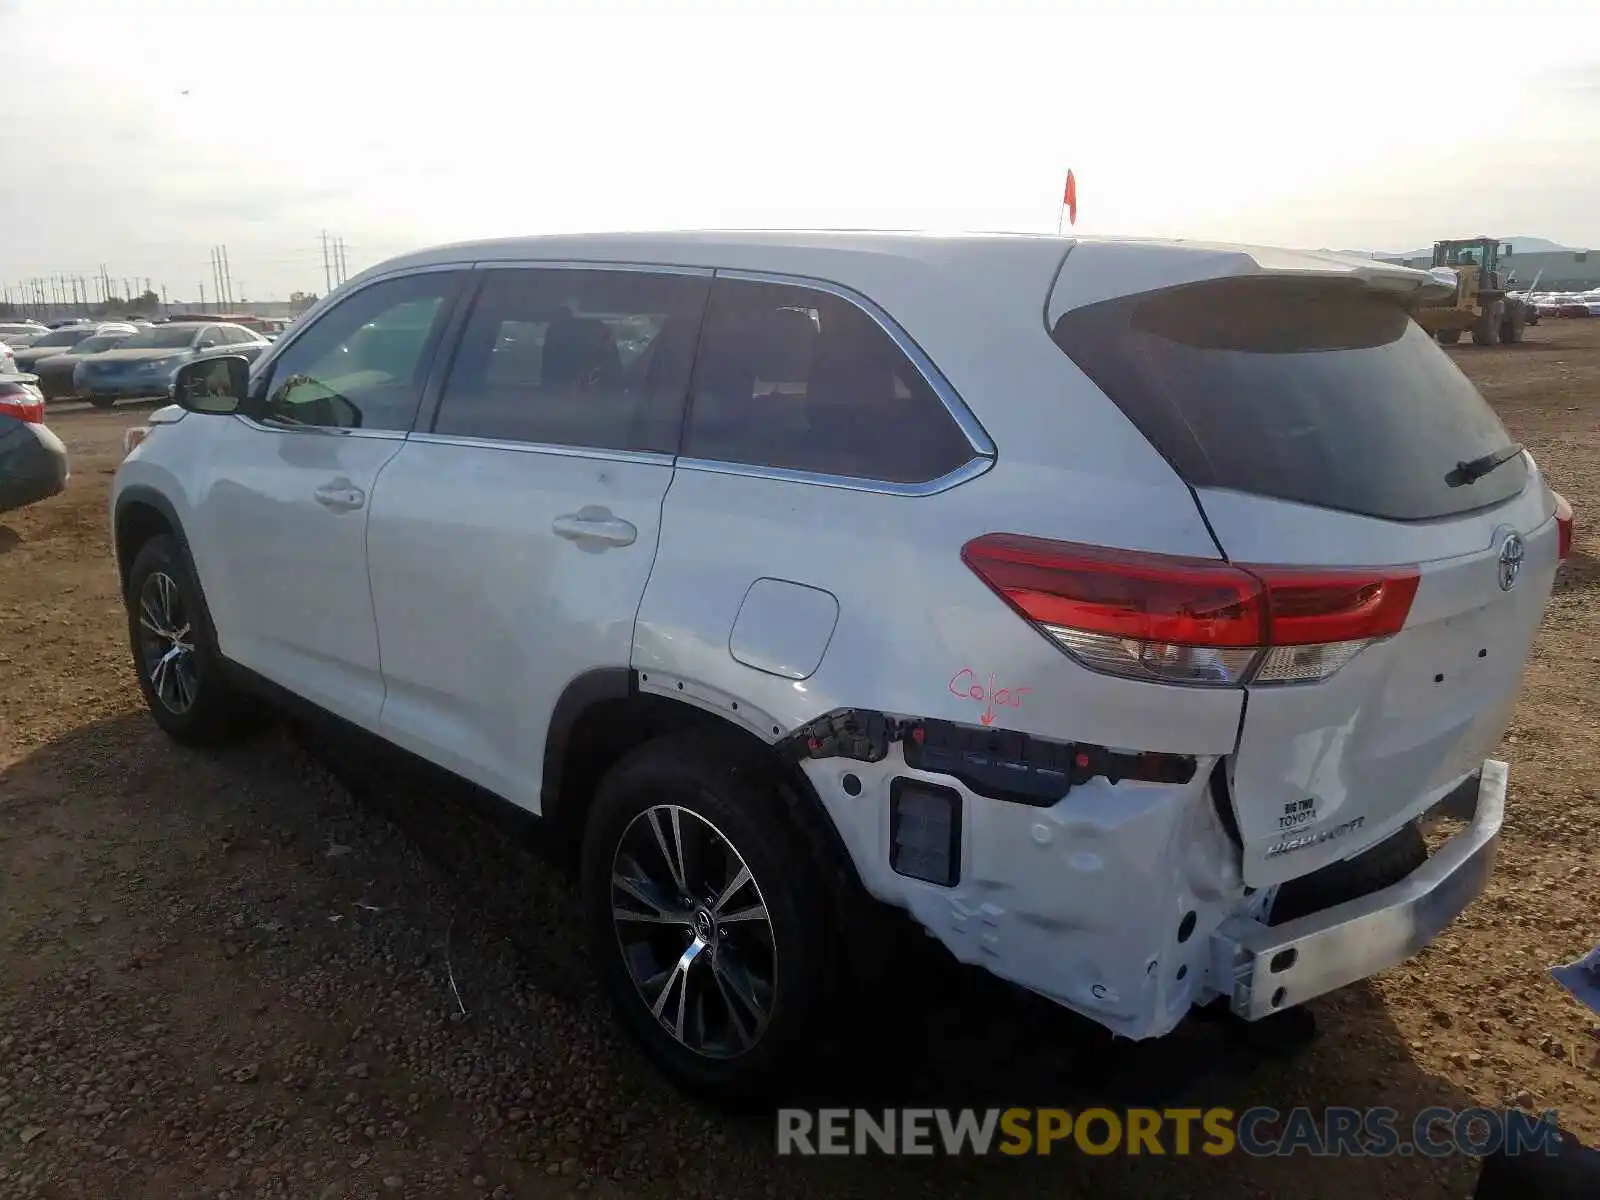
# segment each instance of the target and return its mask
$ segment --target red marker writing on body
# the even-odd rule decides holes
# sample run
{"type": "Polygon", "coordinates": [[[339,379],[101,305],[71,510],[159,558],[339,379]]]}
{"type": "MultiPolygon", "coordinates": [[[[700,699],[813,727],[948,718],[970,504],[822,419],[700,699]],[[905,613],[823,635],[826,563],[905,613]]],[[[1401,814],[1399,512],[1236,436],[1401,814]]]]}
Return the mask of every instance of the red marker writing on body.
{"type": "Polygon", "coordinates": [[[1022,696],[1031,692],[1032,688],[1026,687],[1016,688],[996,687],[996,676],[991,672],[988,677],[987,686],[979,682],[977,674],[970,667],[964,667],[953,676],[947,686],[950,693],[958,698],[971,700],[986,705],[984,713],[980,717],[980,722],[986,726],[994,723],[996,707],[1007,707],[1020,708],[1022,696]]]}

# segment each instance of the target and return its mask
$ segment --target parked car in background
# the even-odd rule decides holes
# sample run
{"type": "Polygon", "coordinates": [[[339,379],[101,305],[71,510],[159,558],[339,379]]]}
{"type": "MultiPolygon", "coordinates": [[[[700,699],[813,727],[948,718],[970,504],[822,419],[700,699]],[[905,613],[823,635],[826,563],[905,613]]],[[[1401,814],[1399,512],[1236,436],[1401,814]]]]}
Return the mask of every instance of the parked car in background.
{"type": "Polygon", "coordinates": [[[65,352],[98,332],[101,323],[82,323],[62,326],[45,332],[23,349],[15,351],[18,371],[32,372],[36,364],[44,359],[65,352]]]}
{"type": "Polygon", "coordinates": [[[165,323],[138,330],[118,347],[81,360],[74,369],[74,391],[98,407],[109,408],[119,399],[166,396],[175,370],[201,353],[224,347],[249,355],[258,353],[269,344],[259,335],[236,324],[198,323],[165,323]]]}
{"type": "Polygon", "coordinates": [[[79,362],[93,355],[118,347],[139,331],[132,323],[122,325],[103,325],[92,335],[61,353],[39,360],[33,364],[32,372],[39,377],[41,390],[46,400],[63,399],[74,395],[74,372],[79,362]]]}
{"type": "MultiPolygon", "coordinates": [[[[242,356],[248,361],[253,363],[263,352],[270,348],[271,341],[264,338],[253,344],[244,344],[232,343],[196,353],[190,361],[203,361],[213,359],[224,359],[242,356]]],[[[177,397],[175,382],[168,382],[167,399],[176,401],[177,397]]]]}
{"type": "Polygon", "coordinates": [[[44,325],[33,321],[16,321],[14,322],[0,322],[0,342],[8,346],[14,351],[24,348],[49,331],[44,325]]]}
{"type": "Polygon", "coordinates": [[[17,372],[14,353],[10,346],[0,341],[0,375],[13,374],[17,372]]]}
{"type": "Polygon", "coordinates": [[[1600,316],[1600,290],[1592,290],[1584,292],[1549,292],[1538,295],[1533,302],[1543,317],[1575,318],[1586,318],[1600,316]]]}
{"type": "Polygon", "coordinates": [[[36,375],[12,372],[0,374],[0,413],[18,419],[32,421],[42,421],[44,416],[44,403],[36,375]]]}
{"type": "Polygon", "coordinates": [[[265,335],[278,319],[259,316],[247,313],[203,313],[179,312],[170,314],[163,318],[161,323],[199,323],[203,322],[235,324],[265,335]]]}
{"type": "Polygon", "coordinates": [[[67,448],[44,423],[44,402],[33,375],[14,374],[0,377],[0,514],[56,495],[66,487],[70,476],[67,448]]]}
{"type": "Polygon", "coordinates": [[[383,264],[341,286],[252,364],[228,357],[178,368],[176,392],[117,470],[110,508],[131,653],[152,718],[183,742],[253,729],[249,690],[327,714],[540,816],[576,865],[592,962],[622,1022],[669,1075],[706,1091],[765,1089],[816,1048],[852,964],[881,962],[887,904],[952,953],[1135,1040],[1167,1035],[1196,1004],[1261,1021],[1405,960],[1435,938],[1485,887],[1504,818],[1507,766],[1495,758],[1560,563],[1571,551],[1572,513],[1466,377],[1406,311],[1431,276],[1363,258],[1161,241],[767,232],[533,238],[443,247],[383,264]],[[1470,817],[1429,850],[1421,820],[1440,806],[1470,817]]]}

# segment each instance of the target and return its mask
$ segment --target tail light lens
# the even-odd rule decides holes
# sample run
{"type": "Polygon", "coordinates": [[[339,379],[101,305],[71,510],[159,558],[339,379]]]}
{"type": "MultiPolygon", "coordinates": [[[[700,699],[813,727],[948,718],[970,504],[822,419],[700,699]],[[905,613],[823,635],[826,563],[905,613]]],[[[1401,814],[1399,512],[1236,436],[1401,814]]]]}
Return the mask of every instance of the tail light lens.
{"type": "Polygon", "coordinates": [[[1161,682],[1216,686],[1317,681],[1333,674],[1373,641],[1400,631],[1408,614],[1420,576],[1416,568],[1323,569],[1237,565],[1216,561],[1108,549],[993,533],[971,541],[962,549],[963,560],[988,586],[1080,663],[1102,673],[1161,682]]]}
{"type": "Polygon", "coordinates": [[[0,384],[0,415],[10,416],[28,423],[43,423],[45,406],[42,393],[26,384],[0,384]]]}
{"type": "Polygon", "coordinates": [[[1557,492],[1555,496],[1556,505],[1555,514],[1558,530],[1558,561],[1565,563],[1570,556],[1574,530],[1574,513],[1570,504],[1557,492]]]}

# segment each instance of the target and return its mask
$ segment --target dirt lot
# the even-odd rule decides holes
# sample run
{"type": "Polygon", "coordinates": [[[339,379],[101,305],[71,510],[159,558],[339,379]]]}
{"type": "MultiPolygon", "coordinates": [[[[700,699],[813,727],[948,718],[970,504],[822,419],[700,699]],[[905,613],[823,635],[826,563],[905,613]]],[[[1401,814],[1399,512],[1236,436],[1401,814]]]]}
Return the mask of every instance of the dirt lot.
{"type": "MultiPolygon", "coordinates": [[[[618,1039],[595,992],[560,880],[498,832],[470,819],[448,798],[403,787],[356,799],[321,757],[277,727],[223,753],[186,753],[160,736],[143,713],[129,666],[107,546],[105,494],[130,414],[80,412],[51,419],[76,456],[68,494],[0,521],[0,1196],[808,1196],[946,1194],[1377,1197],[1467,1196],[1476,1169],[1470,1160],[1053,1159],[961,1161],[776,1160],[770,1118],[717,1115],[674,1094],[618,1039]]],[[[1212,1025],[1154,1047],[1106,1050],[1074,1021],[937,963],[906,978],[902,1019],[871,1032],[878,1047],[826,1082],[827,1099],[847,1103],[1128,1103],[1388,1105],[1409,1113],[1433,1104],[1556,1107],[1565,1126],[1600,1144],[1600,1025],[1545,974],[1600,941],[1600,882],[1592,866],[1600,834],[1600,536],[1600,322],[1547,322],[1522,346],[1456,354],[1578,512],[1577,554],[1552,603],[1502,755],[1513,764],[1508,829],[1490,892],[1415,962],[1316,1004],[1321,1038],[1290,1064],[1235,1054],[1212,1025]]]]}

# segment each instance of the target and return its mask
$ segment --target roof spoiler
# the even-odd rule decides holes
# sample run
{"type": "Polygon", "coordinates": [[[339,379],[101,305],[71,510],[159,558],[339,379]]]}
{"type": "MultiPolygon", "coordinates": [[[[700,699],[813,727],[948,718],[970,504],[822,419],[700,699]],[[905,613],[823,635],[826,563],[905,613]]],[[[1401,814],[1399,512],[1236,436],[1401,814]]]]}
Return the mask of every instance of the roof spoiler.
{"type": "Polygon", "coordinates": [[[1046,306],[1047,325],[1052,326],[1066,310],[1121,296],[1211,280],[1254,276],[1352,282],[1372,292],[1391,297],[1403,305],[1426,305],[1452,299],[1457,284],[1424,271],[1352,253],[1302,250],[1216,243],[1135,239],[1096,239],[1076,241],[1065,259],[1046,306]]]}

